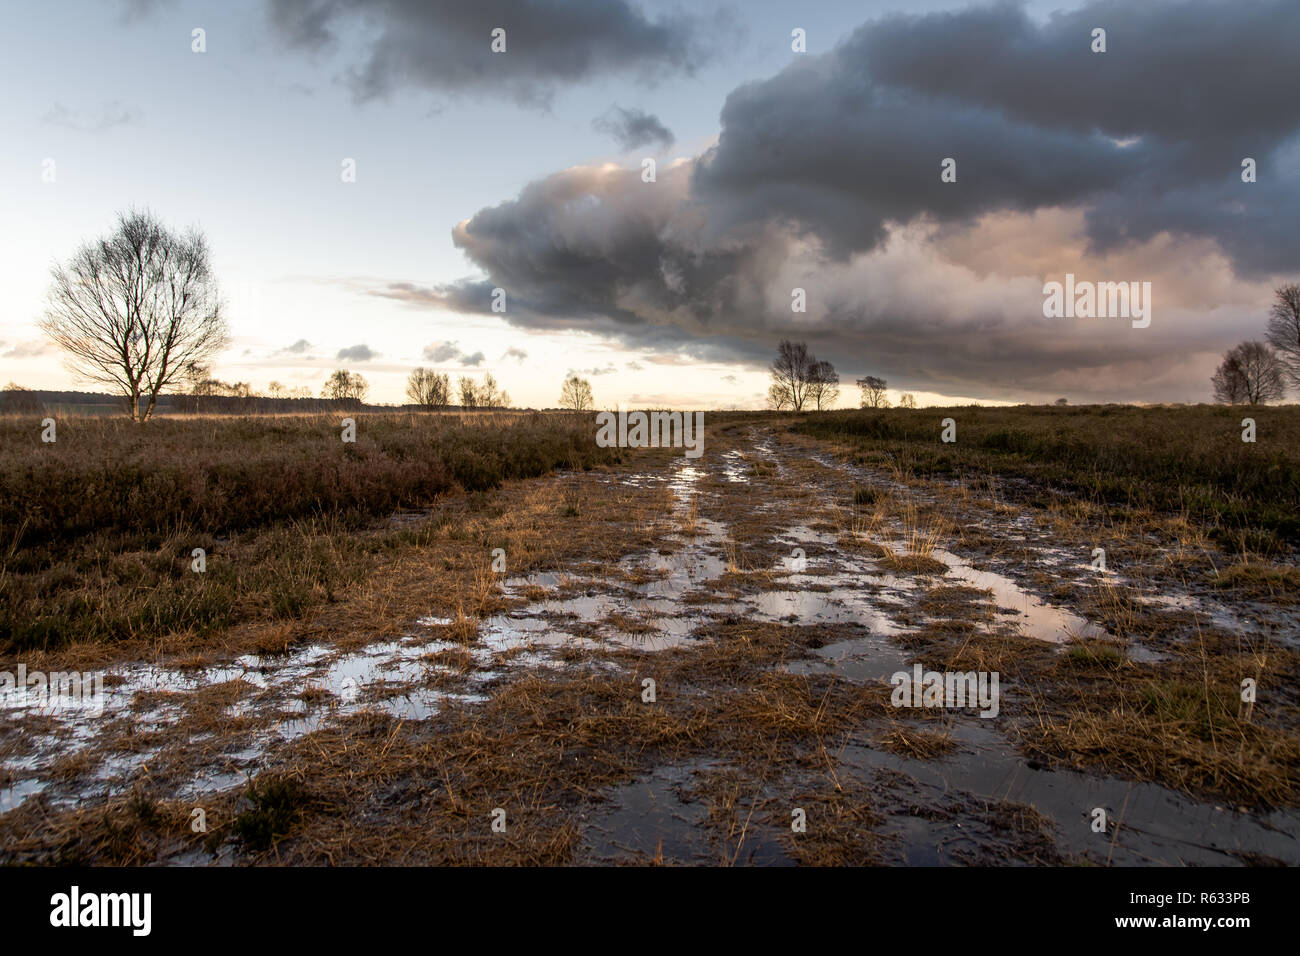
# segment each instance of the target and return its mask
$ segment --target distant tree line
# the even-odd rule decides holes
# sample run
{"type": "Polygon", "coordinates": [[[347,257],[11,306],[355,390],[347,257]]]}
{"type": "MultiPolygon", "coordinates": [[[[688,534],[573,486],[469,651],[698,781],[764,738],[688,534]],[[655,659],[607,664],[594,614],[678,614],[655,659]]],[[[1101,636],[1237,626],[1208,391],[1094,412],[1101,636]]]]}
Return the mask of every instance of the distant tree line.
{"type": "MultiPolygon", "coordinates": [[[[767,399],[768,407],[778,410],[790,410],[798,412],[810,409],[820,410],[834,407],[840,395],[840,378],[830,361],[817,359],[808,349],[806,343],[782,340],[778,347],[778,355],[770,367],[771,379],[767,399]]],[[[886,408],[890,406],[886,379],[868,375],[855,381],[861,391],[860,408],[886,408]]],[[[915,408],[916,402],[913,393],[901,393],[898,407],[915,408]]]]}
{"type": "Polygon", "coordinates": [[[421,367],[412,371],[407,379],[406,395],[411,404],[430,409],[443,409],[455,406],[462,408],[508,408],[512,404],[509,394],[500,388],[490,372],[485,374],[482,380],[477,382],[468,376],[461,376],[454,390],[449,375],[421,367]]]}

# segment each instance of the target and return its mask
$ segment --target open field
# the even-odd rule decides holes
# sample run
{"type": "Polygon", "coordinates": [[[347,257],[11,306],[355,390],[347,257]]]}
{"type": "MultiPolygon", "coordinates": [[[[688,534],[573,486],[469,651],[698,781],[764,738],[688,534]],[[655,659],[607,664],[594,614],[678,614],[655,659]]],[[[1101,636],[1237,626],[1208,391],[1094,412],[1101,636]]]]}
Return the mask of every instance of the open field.
{"type": "Polygon", "coordinates": [[[34,420],[4,420],[0,670],[105,669],[104,713],[10,711],[0,729],[0,862],[201,863],[1300,863],[1300,582],[1294,541],[1300,492],[1300,409],[1137,408],[905,409],[817,414],[707,413],[704,456],[690,460],[674,449],[598,449],[592,420],[552,414],[460,422],[455,416],[358,416],[357,444],[345,446],[333,418],[217,418],[148,424],[61,418],[56,445],[41,445],[34,420]],[[997,710],[896,707],[890,677],[912,669],[999,674],[997,710]],[[1258,442],[1240,442],[1243,415],[1257,418],[1258,442]],[[957,442],[939,442],[940,421],[956,420],[957,442]],[[207,571],[190,570],[192,548],[207,549],[207,571]]]}

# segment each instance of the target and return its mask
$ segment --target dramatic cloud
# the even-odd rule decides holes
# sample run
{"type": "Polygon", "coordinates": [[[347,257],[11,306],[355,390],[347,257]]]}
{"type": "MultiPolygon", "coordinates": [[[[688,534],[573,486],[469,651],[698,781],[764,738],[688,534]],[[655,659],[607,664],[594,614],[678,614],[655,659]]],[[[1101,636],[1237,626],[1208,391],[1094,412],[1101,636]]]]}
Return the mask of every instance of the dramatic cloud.
{"type": "Polygon", "coordinates": [[[557,87],[612,73],[629,73],[648,82],[666,73],[692,73],[704,56],[698,39],[708,34],[681,13],[651,19],[629,0],[571,0],[553,5],[517,0],[387,0],[272,0],[269,7],[271,26],[289,46],[316,51],[335,46],[341,37],[363,37],[360,58],[348,72],[357,99],[366,100],[410,87],[446,93],[501,92],[526,105],[547,105],[557,87]],[[495,28],[506,30],[506,52],[494,53],[490,45],[495,28]]]}
{"type": "Polygon", "coordinates": [[[926,17],[893,17],[866,24],[827,55],[802,57],[767,81],[745,84],[726,98],[717,145],[695,159],[662,166],[655,184],[616,166],[570,168],[527,185],[517,198],[482,210],[453,229],[453,240],[487,276],[428,289],[397,283],[375,293],[433,307],[487,314],[494,285],[509,290],[509,321],[530,328],[588,330],[652,352],[763,362],[780,336],[806,338],[816,354],[831,355],[845,377],[871,371],[909,389],[1024,399],[1063,389],[1097,399],[1204,397],[1216,352],[1262,324],[1273,279],[1300,266],[1300,57],[1300,10],[1289,0],[1128,4],[1104,0],[1038,24],[1010,4],[926,17]],[[1126,321],[1044,319],[1041,284],[1069,272],[1099,281],[1151,281],[1155,301],[1152,327],[1133,330],[1126,321]],[[1108,31],[1108,53],[1091,53],[1091,30],[1101,24],[1108,31]],[[1241,182],[1241,159],[1258,160],[1259,182],[1241,182]],[[956,159],[956,182],[941,180],[941,161],[956,159]],[[806,311],[792,311],[794,289],[804,289],[806,311]]]}
{"type": "Polygon", "coordinates": [[[1258,273],[1294,267],[1297,259],[1293,224],[1300,209],[1300,168],[1295,140],[1300,128],[1300,61],[1294,53],[1300,40],[1300,8],[1286,0],[1263,0],[1130,3],[1107,0],[1053,16],[1041,29],[1013,4],[913,19],[891,18],[859,31],[845,48],[869,63],[874,81],[972,108],[997,111],[1041,130],[1083,135],[1098,131],[1117,140],[1134,140],[1131,166],[1089,210],[1089,238],[1108,247],[1168,230],[1213,236],[1233,254],[1237,267],[1258,273]],[[1268,172],[1246,191],[1240,179],[1241,161],[1252,156],[1268,172]],[[1107,30],[1107,53],[1093,54],[1088,37],[1098,25],[1107,30]]]}
{"type": "Polygon", "coordinates": [[[43,123],[59,126],[83,132],[100,133],[117,126],[131,124],[140,118],[139,112],[126,106],[119,101],[105,102],[95,110],[71,110],[57,102],[42,118],[43,123]]]}
{"type": "Polygon", "coordinates": [[[593,128],[614,138],[622,150],[628,151],[655,144],[661,149],[670,148],[674,141],[673,133],[655,116],[637,109],[626,109],[615,106],[592,122],[593,128]]]}
{"type": "Polygon", "coordinates": [[[485,354],[481,351],[477,351],[472,354],[462,354],[459,359],[461,365],[467,367],[479,367],[485,360],[485,354]]]}
{"type": "Polygon", "coordinates": [[[359,344],[342,349],[337,354],[337,359],[347,361],[367,362],[379,356],[379,353],[375,351],[365,344],[359,344]]]}

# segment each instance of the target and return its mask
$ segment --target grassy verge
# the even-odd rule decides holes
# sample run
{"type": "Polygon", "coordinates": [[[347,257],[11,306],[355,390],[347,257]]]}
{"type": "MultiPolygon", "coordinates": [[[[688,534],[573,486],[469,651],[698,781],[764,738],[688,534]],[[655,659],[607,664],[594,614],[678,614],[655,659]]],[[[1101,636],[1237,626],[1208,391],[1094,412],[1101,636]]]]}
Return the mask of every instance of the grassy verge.
{"type": "Polygon", "coordinates": [[[796,432],[849,445],[860,463],[928,477],[980,480],[995,476],[1009,493],[1019,478],[1033,483],[1030,495],[1050,500],[1054,493],[1073,495],[1119,511],[1148,510],[1182,515],[1200,524],[1228,550],[1274,555],[1300,545],[1300,406],[1246,408],[1203,406],[1164,408],[1116,406],[889,409],[814,413],[801,417],[793,427],[796,432]],[[1241,420],[1248,417],[1256,420],[1256,442],[1243,442],[1241,420]],[[955,421],[956,442],[941,442],[944,418],[955,421]]]}

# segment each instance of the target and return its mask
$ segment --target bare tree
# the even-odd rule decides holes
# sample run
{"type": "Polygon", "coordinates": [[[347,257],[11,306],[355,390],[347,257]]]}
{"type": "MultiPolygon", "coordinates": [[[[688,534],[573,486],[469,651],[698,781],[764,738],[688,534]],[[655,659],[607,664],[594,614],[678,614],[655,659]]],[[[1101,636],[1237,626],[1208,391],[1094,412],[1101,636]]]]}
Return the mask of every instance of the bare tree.
{"type": "Polygon", "coordinates": [[[774,382],[769,388],[767,398],[768,406],[776,410],[782,410],[788,408],[793,409],[793,399],[790,388],[786,385],[774,382]]]}
{"type": "Polygon", "coordinates": [[[204,365],[230,341],[216,282],[211,270],[206,239],[194,229],[182,235],[170,230],[149,212],[130,211],[119,215],[116,229],[110,235],[80,248],[66,266],[54,266],[42,330],[69,355],[69,367],[86,380],[114,389],[128,404],[132,420],[144,423],[152,415],[159,394],[184,376],[190,365],[204,365]],[[141,396],[148,398],[145,409],[140,409],[141,396]]]}
{"type": "Polygon", "coordinates": [[[275,399],[281,398],[285,396],[286,390],[283,384],[273,379],[268,385],[267,392],[268,396],[275,399]]]}
{"type": "Polygon", "coordinates": [[[840,395],[839,377],[830,361],[815,361],[809,369],[807,393],[808,400],[814,403],[817,410],[833,407],[840,395]]]}
{"type": "Polygon", "coordinates": [[[916,401],[913,393],[905,393],[900,394],[899,404],[898,402],[900,408],[916,408],[916,401]]]}
{"type": "Polygon", "coordinates": [[[437,373],[429,369],[420,367],[413,370],[408,377],[406,388],[406,394],[411,403],[429,408],[443,408],[451,403],[451,387],[449,377],[446,373],[437,373]]]}
{"type": "Polygon", "coordinates": [[[806,343],[782,340],[778,347],[778,356],[773,362],[771,368],[772,384],[769,390],[769,404],[776,408],[789,408],[795,411],[802,411],[809,398],[808,392],[812,371],[817,362],[807,349],[806,343]]]}
{"type": "Polygon", "coordinates": [[[477,394],[478,404],[483,407],[492,408],[502,404],[502,394],[494,377],[490,372],[484,374],[483,382],[479,385],[477,394]]]}
{"type": "Polygon", "coordinates": [[[867,376],[857,380],[856,384],[862,389],[861,408],[889,408],[889,401],[886,394],[887,384],[886,380],[873,376],[867,376]]]}
{"type": "Polygon", "coordinates": [[[1279,399],[1285,395],[1284,368],[1276,353],[1265,343],[1257,341],[1242,342],[1226,353],[1212,380],[1216,402],[1231,404],[1259,404],[1279,399]]]}
{"type": "Polygon", "coordinates": [[[590,382],[572,373],[564,382],[560,399],[560,407],[570,409],[576,412],[590,411],[593,407],[593,396],[590,382]]]}
{"type": "Polygon", "coordinates": [[[1247,391],[1245,377],[1236,358],[1229,351],[1224,357],[1211,379],[1215,403],[1224,404],[1239,404],[1247,402],[1247,391]]]}
{"type": "Polygon", "coordinates": [[[478,390],[474,380],[467,376],[463,376],[459,379],[458,386],[462,407],[469,408],[473,408],[477,407],[478,401],[478,390]]]}
{"type": "Polygon", "coordinates": [[[353,399],[363,402],[369,391],[369,385],[359,373],[355,373],[344,370],[336,370],[331,374],[322,391],[322,397],[330,399],[353,399]]]}
{"type": "Polygon", "coordinates": [[[216,381],[211,374],[211,369],[209,365],[196,362],[188,362],[182,372],[182,379],[186,390],[190,395],[197,396],[212,394],[211,385],[216,381]]]}
{"type": "Polygon", "coordinates": [[[1282,366],[1284,376],[1292,388],[1300,389],[1300,284],[1291,283],[1275,289],[1275,300],[1270,310],[1267,331],[1268,342],[1276,351],[1278,360],[1282,366]]]}

